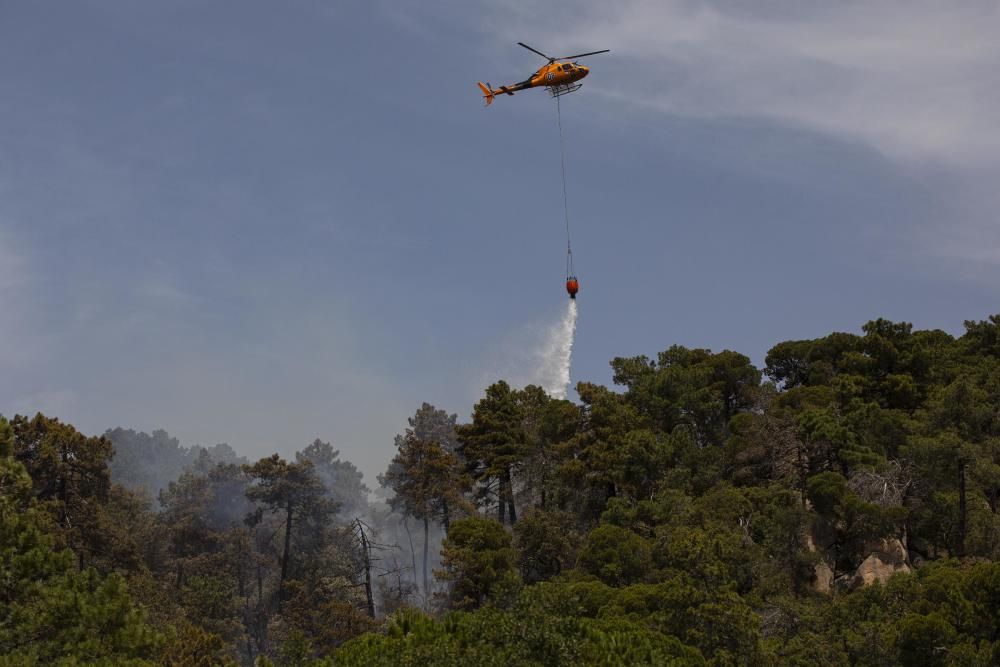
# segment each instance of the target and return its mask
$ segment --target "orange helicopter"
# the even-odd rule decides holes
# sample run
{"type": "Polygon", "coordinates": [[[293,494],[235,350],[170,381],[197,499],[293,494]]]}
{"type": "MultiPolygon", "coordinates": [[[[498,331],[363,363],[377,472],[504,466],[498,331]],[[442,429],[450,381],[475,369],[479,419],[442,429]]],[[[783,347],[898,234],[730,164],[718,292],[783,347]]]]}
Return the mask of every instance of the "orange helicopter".
{"type": "Polygon", "coordinates": [[[549,63],[542,67],[524,81],[500,87],[495,91],[489,83],[485,84],[478,82],[478,86],[482,91],[488,107],[497,94],[513,95],[517,91],[535,87],[546,86],[553,98],[579,90],[583,83],[576,83],[588,75],[590,69],[575,62],[559,62],[570,61],[586,56],[609,52],[609,49],[563,57],[551,57],[519,41],[519,45],[547,59],[549,63]]]}

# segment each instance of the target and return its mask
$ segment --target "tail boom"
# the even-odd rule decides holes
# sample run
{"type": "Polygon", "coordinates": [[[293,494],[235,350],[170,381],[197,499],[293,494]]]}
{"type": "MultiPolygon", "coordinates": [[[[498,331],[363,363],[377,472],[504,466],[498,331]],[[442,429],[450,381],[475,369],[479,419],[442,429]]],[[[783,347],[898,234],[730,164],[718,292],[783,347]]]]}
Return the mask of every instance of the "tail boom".
{"type": "Polygon", "coordinates": [[[478,85],[482,92],[486,102],[486,106],[490,105],[498,94],[514,95],[515,92],[530,87],[530,81],[526,82],[522,82],[509,85],[502,85],[497,89],[493,89],[489,83],[485,84],[478,81],[478,85]]]}

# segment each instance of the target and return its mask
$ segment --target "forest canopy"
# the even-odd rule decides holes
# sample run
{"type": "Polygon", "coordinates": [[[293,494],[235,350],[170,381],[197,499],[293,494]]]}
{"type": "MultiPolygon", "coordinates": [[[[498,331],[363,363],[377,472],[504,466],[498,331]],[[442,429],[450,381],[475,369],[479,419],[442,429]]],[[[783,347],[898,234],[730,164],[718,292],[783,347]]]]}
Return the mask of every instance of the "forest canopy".
{"type": "Polygon", "coordinates": [[[981,321],[967,321],[961,337],[881,319],[865,323],[860,332],[781,342],[769,349],[762,369],[741,353],[674,346],[653,355],[611,360],[614,388],[581,381],[576,402],[554,398],[537,386],[513,387],[501,380],[486,388],[467,421],[424,402],[386,450],[393,454],[373,493],[356,467],[320,438],[286,458],[276,454],[251,462],[228,445],[184,447],[162,429],[149,434],[121,428],[89,436],[50,414],[0,416],[0,665],[97,664],[152,665],[607,665],[1000,665],[1000,314],[981,321]]]}

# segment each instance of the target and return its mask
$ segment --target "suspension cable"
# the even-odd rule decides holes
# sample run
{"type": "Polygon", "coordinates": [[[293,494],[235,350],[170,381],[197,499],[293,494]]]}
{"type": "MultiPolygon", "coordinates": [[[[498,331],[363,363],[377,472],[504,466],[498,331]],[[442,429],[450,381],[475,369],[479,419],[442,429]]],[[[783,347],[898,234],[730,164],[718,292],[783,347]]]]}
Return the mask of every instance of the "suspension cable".
{"type": "Polygon", "coordinates": [[[557,104],[557,115],[559,131],[560,151],[562,178],[562,187],[564,203],[564,213],[566,230],[567,246],[567,277],[574,275],[573,270],[573,261],[570,238],[570,225],[568,211],[568,203],[566,179],[565,156],[565,152],[561,116],[560,95],[555,97],[557,104]]]}

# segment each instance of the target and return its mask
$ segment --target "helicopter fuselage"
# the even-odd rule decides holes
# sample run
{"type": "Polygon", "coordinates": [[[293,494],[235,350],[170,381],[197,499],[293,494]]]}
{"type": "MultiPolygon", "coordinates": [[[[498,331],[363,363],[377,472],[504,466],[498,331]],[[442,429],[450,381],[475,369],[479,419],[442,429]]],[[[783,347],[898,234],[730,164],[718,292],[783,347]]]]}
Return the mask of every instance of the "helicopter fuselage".
{"type": "Polygon", "coordinates": [[[589,74],[589,68],[573,63],[562,63],[556,62],[547,65],[541,68],[532,75],[529,79],[531,87],[544,86],[566,85],[577,81],[585,77],[589,74]]]}
{"type": "Polygon", "coordinates": [[[561,63],[557,62],[543,66],[527,79],[523,81],[498,87],[495,92],[509,94],[530,88],[546,86],[559,86],[571,84],[589,75],[589,68],[573,63],[561,63]]]}

